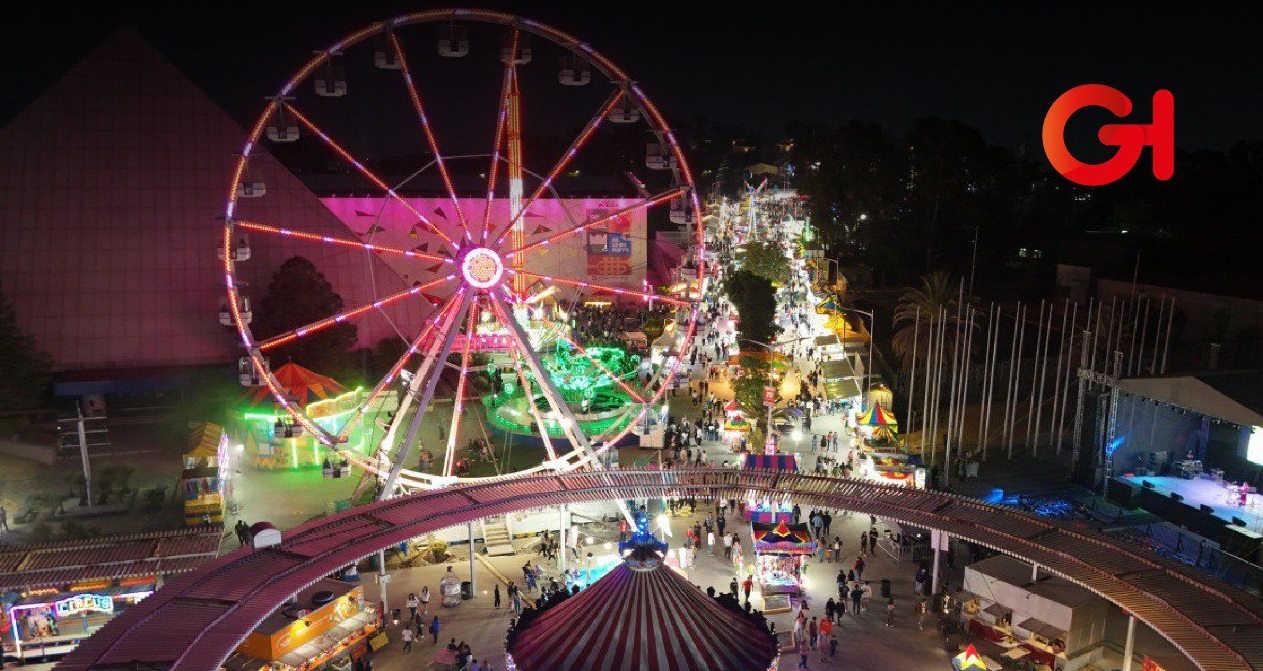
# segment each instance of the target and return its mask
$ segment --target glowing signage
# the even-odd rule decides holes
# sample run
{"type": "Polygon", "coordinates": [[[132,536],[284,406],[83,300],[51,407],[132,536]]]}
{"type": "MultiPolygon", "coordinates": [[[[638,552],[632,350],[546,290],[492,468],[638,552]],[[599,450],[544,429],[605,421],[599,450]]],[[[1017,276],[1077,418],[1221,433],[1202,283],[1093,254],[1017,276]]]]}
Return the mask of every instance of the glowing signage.
{"type": "Polygon", "coordinates": [[[110,614],[114,612],[114,606],[113,601],[110,597],[91,594],[82,594],[53,602],[55,614],[59,619],[86,612],[98,612],[110,614]]]}

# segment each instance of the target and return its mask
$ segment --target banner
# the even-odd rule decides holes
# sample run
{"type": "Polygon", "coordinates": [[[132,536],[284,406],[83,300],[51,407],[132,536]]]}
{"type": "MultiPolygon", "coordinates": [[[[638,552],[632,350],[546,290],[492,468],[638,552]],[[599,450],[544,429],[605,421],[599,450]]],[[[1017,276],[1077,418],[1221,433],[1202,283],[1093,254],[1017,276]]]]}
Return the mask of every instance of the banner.
{"type": "MultiPolygon", "coordinates": [[[[632,244],[630,235],[631,229],[631,221],[626,215],[620,215],[599,226],[588,230],[586,236],[587,262],[587,273],[588,277],[613,276],[627,276],[631,274],[631,264],[632,244]]],[[[610,215],[613,210],[601,208],[587,210],[587,222],[604,218],[610,215]]]]}

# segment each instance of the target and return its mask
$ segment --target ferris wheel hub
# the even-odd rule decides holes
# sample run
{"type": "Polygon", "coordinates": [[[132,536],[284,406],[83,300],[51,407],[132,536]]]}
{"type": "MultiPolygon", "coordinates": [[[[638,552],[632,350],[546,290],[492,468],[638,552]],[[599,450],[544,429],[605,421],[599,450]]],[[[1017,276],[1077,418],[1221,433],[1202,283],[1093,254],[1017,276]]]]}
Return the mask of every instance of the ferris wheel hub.
{"type": "Polygon", "coordinates": [[[497,284],[503,276],[504,270],[504,265],[499,255],[494,250],[483,247],[475,247],[465,253],[461,263],[461,269],[464,280],[469,285],[479,289],[487,289],[497,284]]]}

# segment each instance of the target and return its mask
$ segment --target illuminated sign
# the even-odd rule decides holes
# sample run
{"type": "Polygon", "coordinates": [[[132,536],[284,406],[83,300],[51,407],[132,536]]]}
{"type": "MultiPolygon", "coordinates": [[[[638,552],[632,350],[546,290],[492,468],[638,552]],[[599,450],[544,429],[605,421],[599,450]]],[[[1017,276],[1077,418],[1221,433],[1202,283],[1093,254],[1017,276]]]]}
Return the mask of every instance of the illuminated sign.
{"type": "Polygon", "coordinates": [[[109,614],[114,612],[114,606],[113,601],[110,597],[90,594],[82,594],[53,602],[56,617],[62,618],[86,612],[100,612],[109,614]]]}
{"type": "Polygon", "coordinates": [[[1169,180],[1174,173],[1174,103],[1171,91],[1159,90],[1152,95],[1153,122],[1149,124],[1127,123],[1104,124],[1099,130],[1098,138],[1102,144],[1119,148],[1114,156],[1102,163],[1090,164],[1077,160],[1066,146],[1064,135],[1066,124],[1074,113],[1086,107],[1103,107],[1117,117],[1125,117],[1132,112],[1132,102],[1125,94],[1111,87],[1098,84],[1085,84],[1071,89],[1057,99],[1046,114],[1042,130],[1042,138],[1046,153],[1053,167],[1070,181],[1086,186],[1101,186],[1118,180],[1136,165],[1145,146],[1152,146],[1152,171],[1157,180],[1169,180]]]}

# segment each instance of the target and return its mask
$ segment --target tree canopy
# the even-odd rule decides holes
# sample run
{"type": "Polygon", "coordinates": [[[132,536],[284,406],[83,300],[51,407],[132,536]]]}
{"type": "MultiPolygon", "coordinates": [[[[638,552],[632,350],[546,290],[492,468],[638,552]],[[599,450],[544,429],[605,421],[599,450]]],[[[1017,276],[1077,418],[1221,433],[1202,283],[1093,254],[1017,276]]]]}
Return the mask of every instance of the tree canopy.
{"type": "Polygon", "coordinates": [[[7,410],[18,410],[31,408],[40,405],[45,399],[49,383],[52,361],[48,354],[39,349],[33,336],[20,327],[11,301],[0,292],[0,406],[7,410]]]}
{"type": "MultiPolygon", "coordinates": [[[[344,310],[344,301],[311,261],[301,256],[294,256],[283,263],[274,275],[256,313],[256,334],[261,338],[269,338],[335,315],[344,310]]],[[[274,366],[287,360],[318,370],[336,372],[349,368],[349,352],[357,340],[357,326],[343,322],[295,339],[271,351],[274,366]]]]}
{"type": "Polygon", "coordinates": [[[775,290],[768,279],[743,267],[729,276],[725,285],[727,296],[738,312],[739,318],[738,330],[743,338],[771,344],[780,329],[774,324],[776,305],[775,290]]]}
{"type": "Polygon", "coordinates": [[[752,240],[747,243],[739,254],[743,267],[753,273],[767,279],[771,282],[778,285],[784,285],[789,282],[791,270],[789,260],[781,246],[775,243],[756,240],[752,240]]]}

